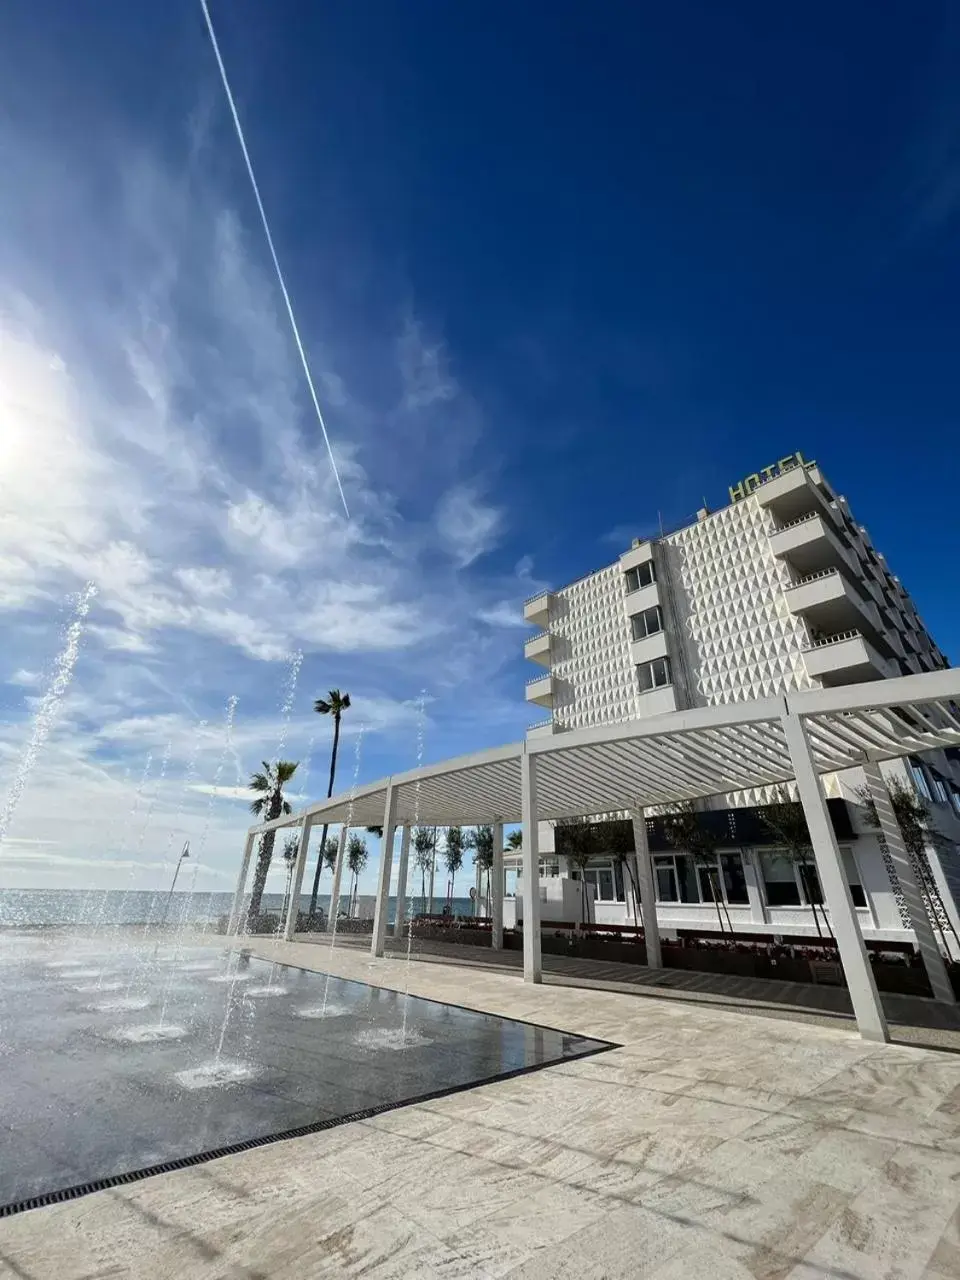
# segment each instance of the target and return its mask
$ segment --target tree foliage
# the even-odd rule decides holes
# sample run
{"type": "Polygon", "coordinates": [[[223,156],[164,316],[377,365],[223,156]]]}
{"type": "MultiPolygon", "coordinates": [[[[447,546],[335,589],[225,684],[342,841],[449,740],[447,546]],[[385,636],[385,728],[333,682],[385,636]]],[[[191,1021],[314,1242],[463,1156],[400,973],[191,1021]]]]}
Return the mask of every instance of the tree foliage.
{"type": "MultiPolygon", "coordinates": [[[[250,805],[251,814],[265,821],[271,821],[292,812],[290,805],[283,796],[283,788],[292,778],[298,766],[296,762],[278,761],[273,764],[263,761],[262,770],[252,773],[248,787],[256,794],[250,805]]],[[[276,836],[276,831],[268,831],[261,836],[248,916],[253,919],[260,914],[264,888],[272,859],[276,836]]]]}
{"type": "Polygon", "coordinates": [[[687,800],[674,803],[662,816],[664,834],[669,844],[679,852],[685,852],[691,855],[697,868],[703,870],[717,913],[720,931],[724,931],[723,917],[721,911],[722,894],[716,881],[716,841],[708,827],[699,821],[699,813],[692,801],[687,800]]]}

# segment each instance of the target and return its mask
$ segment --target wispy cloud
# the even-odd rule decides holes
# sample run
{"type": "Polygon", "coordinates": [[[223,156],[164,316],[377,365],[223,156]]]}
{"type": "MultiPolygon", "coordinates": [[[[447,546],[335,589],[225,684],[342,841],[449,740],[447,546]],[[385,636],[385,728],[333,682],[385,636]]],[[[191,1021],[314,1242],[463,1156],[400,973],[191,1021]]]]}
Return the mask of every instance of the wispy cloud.
{"type": "Polygon", "coordinates": [[[482,500],[476,488],[465,484],[456,484],[442,496],[436,510],[436,524],[438,535],[459,568],[465,568],[494,547],[502,527],[503,515],[498,508],[482,500]]]}
{"type": "MultiPolygon", "coordinates": [[[[211,119],[195,119],[180,141],[181,162],[162,161],[145,138],[129,144],[114,132],[103,186],[81,176],[98,158],[50,153],[24,132],[0,132],[9,182],[0,223],[0,596],[10,684],[26,694],[22,708],[0,727],[0,792],[15,771],[44,667],[56,652],[64,597],[90,578],[99,586],[72,690],[17,815],[14,838],[56,842],[60,883],[89,861],[104,884],[130,872],[121,851],[154,801],[143,843],[144,885],[164,862],[163,850],[183,837],[203,846],[203,865],[233,867],[246,821],[238,807],[246,774],[287,733],[285,752],[305,764],[313,738],[314,784],[325,768],[329,727],[310,711],[310,685],[340,684],[353,694],[340,777],[347,786],[361,724],[363,774],[412,765],[418,726],[417,692],[428,687],[430,751],[467,749],[486,733],[513,738],[526,717],[523,702],[491,693],[501,667],[518,657],[512,617],[532,565],[505,572],[485,560],[505,533],[505,514],[491,492],[495,461],[487,450],[483,483],[472,470],[471,448],[484,429],[479,406],[450,373],[448,354],[422,318],[404,310],[396,342],[370,341],[369,364],[391,359],[399,403],[368,398],[362,360],[366,334],[350,332],[351,373],[337,367],[336,343],[304,335],[325,366],[318,371],[352,514],[345,520],[263,258],[207,162],[211,119]],[[298,647],[307,654],[292,722],[284,731],[279,710],[282,663],[298,647]],[[437,504],[409,504],[409,480],[428,472],[437,504]],[[233,743],[224,744],[223,705],[231,692],[241,697],[233,743]],[[141,797],[134,793],[149,753],[153,761],[141,797]],[[170,763],[162,784],[156,770],[165,751],[170,763]],[[488,630],[461,625],[465,617],[485,620],[488,630]]],[[[39,864],[13,861],[4,853],[5,876],[26,884],[39,864]]]]}

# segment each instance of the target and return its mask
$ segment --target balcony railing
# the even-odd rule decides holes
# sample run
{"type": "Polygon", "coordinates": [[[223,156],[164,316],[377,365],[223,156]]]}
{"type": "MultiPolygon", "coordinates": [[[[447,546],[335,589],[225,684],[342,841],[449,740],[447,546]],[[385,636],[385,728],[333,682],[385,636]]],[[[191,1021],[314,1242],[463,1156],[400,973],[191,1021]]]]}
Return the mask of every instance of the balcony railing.
{"type": "Polygon", "coordinates": [[[552,678],[551,673],[546,672],[525,682],[526,687],[533,685],[552,678]]]}
{"type": "Polygon", "coordinates": [[[821,512],[813,511],[785,522],[778,525],[775,532],[781,532],[803,524],[820,516],[821,512]]]}
{"type": "Polygon", "coordinates": [[[548,727],[553,725],[553,720],[551,716],[550,718],[545,719],[528,726],[528,732],[548,727]]]}
{"type": "Polygon", "coordinates": [[[839,570],[835,567],[830,567],[804,575],[795,582],[790,585],[794,587],[835,575],[839,575],[839,570]]]}
{"type": "Polygon", "coordinates": [[[525,644],[528,645],[544,638],[549,638],[551,633],[545,630],[542,630],[526,638],[525,644]]]}
{"type": "Polygon", "coordinates": [[[806,649],[820,648],[839,643],[852,639],[863,638],[861,632],[856,629],[850,629],[827,636],[814,637],[811,644],[806,649]]]}

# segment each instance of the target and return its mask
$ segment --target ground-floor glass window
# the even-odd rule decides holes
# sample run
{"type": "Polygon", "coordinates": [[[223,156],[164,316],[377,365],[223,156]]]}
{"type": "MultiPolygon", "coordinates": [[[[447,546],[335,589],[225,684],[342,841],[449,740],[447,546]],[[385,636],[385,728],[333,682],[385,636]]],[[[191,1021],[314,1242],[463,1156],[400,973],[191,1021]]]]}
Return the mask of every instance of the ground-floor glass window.
{"type": "MultiPolygon", "coordinates": [[[[824,905],[824,898],[815,860],[811,857],[798,861],[782,851],[762,851],[759,858],[767,903],[772,906],[824,905]]],[[[840,848],[841,857],[854,905],[861,908],[866,907],[865,895],[851,850],[847,848],[840,848]]]]}
{"type": "Polygon", "coordinates": [[[664,902],[711,903],[719,899],[733,905],[742,905],[748,902],[742,858],[738,851],[714,856],[709,863],[686,854],[656,855],[654,865],[658,900],[664,902]]]}

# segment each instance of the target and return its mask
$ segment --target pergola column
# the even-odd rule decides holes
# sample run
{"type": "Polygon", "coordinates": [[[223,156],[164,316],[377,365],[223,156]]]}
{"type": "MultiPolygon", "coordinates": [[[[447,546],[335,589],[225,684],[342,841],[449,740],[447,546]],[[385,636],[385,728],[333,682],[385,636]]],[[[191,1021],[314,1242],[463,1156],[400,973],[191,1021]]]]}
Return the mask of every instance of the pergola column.
{"type": "Polygon", "coordinates": [[[647,964],[651,968],[662,969],[662,954],[656,907],[656,891],[649,846],[645,815],[642,808],[635,808],[632,812],[636,868],[641,901],[641,909],[647,964]]]}
{"type": "Polygon", "coordinates": [[[837,944],[859,1031],[864,1039],[889,1042],[889,1031],[857,918],[819,777],[814,762],[805,727],[800,717],[787,713],[782,718],[782,724],[808,829],[823,892],[837,944]]]}
{"type": "Polygon", "coordinates": [[[398,877],[396,912],[393,933],[395,938],[402,938],[405,920],[406,898],[406,886],[407,882],[409,853],[412,829],[409,823],[402,827],[402,831],[398,877]]]}
{"type": "Polygon", "coordinates": [[[492,918],[491,941],[492,949],[499,950],[503,949],[503,902],[504,880],[503,845],[503,822],[494,822],[493,827],[493,853],[490,873],[491,881],[491,906],[492,918]]]}
{"type": "Polygon", "coordinates": [[[523,895],[522,934],[523,940],[524,978],[525,982],[538,983],[542,981],[540,922],[538,819],[536,773],[536,758],[524,747],[520,757],[521,779],[523,895]]]}
{"type": "Polygon", "coordinates": [[[881,834],[894,865],[910,918],[911,924],[935,999],[953,1005],[956,1000],[924,902],[913,864],[904,842],[887,785],[877,762],[869,761],[862,765],[868,791],[875,808],[881,834]]]}
{"type": "Polygon", "coordinates": [[[312,826],[310,817],[305,817],[303,822],[287,910],[287,914],[284,926],[284,937],[286,941],[291,941],[294,936],[298,914],[299,903],[312,826]]]}
{"type": "Polygon", "coordinates": [[[387,921],[389,905],[389,891],[392,868],[394,839],[395,835],[398,795],[391,779],[387,782],[378,885],[371,948],[371,954],[375,957],[382,957],[384,953],[387,921]]]}
{"type": "Polygon", "coordinates": [[[346,860],[346,850],[349,833],[349,826],[345,821],[341,826],[338,842],[337,854],[334,866],[327,926],[328,930],[334,928],[339,914],[339,906],[343,868],[346,860]]]}
{"type": "Polygon", "coordinates": [[[254,832],[249,832],[246,839],[240,870],[227,928],[227,936],[235,936],[239,930],[241,910],[255,837],[254,832]]]}

